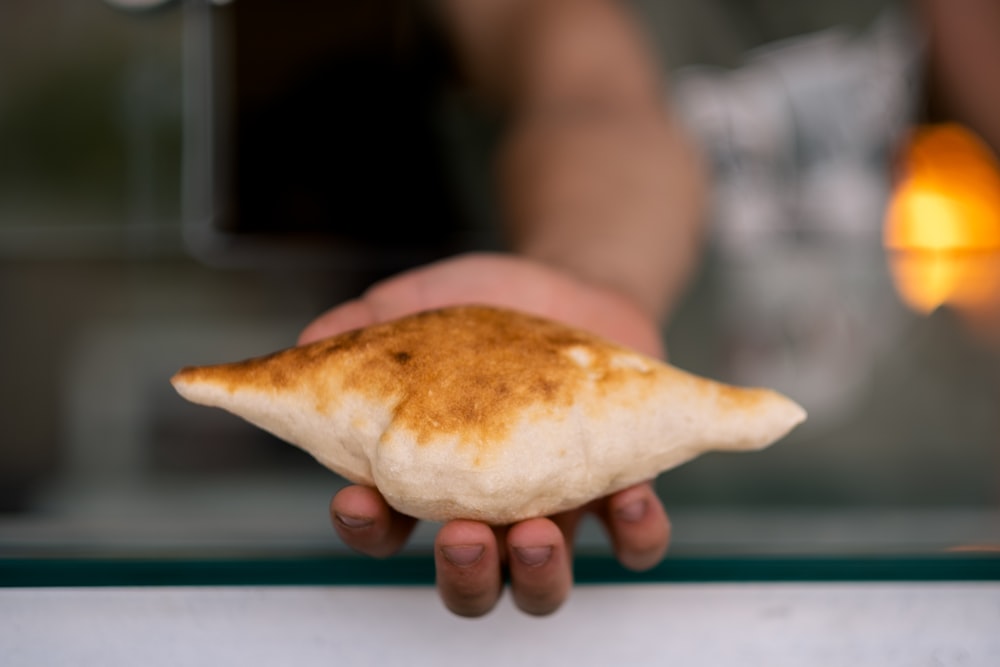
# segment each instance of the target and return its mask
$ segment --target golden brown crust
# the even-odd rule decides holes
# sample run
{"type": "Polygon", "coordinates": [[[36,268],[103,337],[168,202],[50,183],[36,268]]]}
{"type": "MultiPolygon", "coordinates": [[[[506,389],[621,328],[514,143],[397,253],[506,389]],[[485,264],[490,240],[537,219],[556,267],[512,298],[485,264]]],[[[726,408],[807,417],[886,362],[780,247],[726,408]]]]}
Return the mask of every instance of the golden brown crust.
{"type": "Polygon", "coordinates": [[[191,401],[224,408],[313,454],[323,465],[357,483],[375,486],[397,511],[440,522],[463,517],[498,525],[564,511],[652,477],[709,450],[740,451],[759,449],[780,437],[806,416],[800,407],[776,393],[758,389],[740,389],[698,377],[566,326],[515,312],[486,307],[468,306],[432,311],[235,364],[184,369],[173,380],[179,392],[191,401]]]}
{"type": "Polygon", "coordinates": [[[347,333],[257,359],[217,366],[186,368],[177,375],[179,380],[217,384],[230,393],[242,388],[266,392],[294,390],[296,385],[309,389],[318,411],[327,413],[337,406],[341,392],[356,393],[385,405],[394,405],[394,424],[413,432],[419,444],[440,440],[441,436],[458,436],[460,442],[487,450],[495,443],[502,443],[512,426],[527,414],[543,415],[569,408],[583,386],[592,386],[599,396],[628,384],[641,395],[656,373],[673,372],[667,367],[644,362],[641,356],[584,332],[518,312],[483,306],[462,306],[437,310],[347,333]]]}
{"type": "Polygon", "coordinates": [[[724,412],[749,412],[762,406],[774,395],[773,391],[762,388],[744,388],[711,381],[703,381],[704,386],[715,392],[717,404],[720,411],[724,412]]]}

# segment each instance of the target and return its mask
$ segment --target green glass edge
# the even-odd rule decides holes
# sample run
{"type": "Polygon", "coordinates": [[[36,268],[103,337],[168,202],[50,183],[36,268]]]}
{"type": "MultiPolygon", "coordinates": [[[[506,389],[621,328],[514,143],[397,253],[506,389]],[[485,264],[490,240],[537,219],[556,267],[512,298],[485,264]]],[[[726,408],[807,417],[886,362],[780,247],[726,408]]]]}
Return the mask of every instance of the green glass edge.
{"type": "MultiPolygon", "coordinates": [[[[432,585],[434,581],[433,559],[428,555],[404,555],[384,560],[353,556],[324,556],[206,559],[100,558],[0,558],[0,587],[181,586],[289,585],[432,585]]],[[[581,584],[692,583],[699,582],[996,581],[1000,580],[1000,554],[963,553],[914,556],[849,556],[843,557],[753,556],[671,557],[653,569],[639,573],[628,571],[606,556],[578,556],[574,563],[576,581],[581,584]]]]}

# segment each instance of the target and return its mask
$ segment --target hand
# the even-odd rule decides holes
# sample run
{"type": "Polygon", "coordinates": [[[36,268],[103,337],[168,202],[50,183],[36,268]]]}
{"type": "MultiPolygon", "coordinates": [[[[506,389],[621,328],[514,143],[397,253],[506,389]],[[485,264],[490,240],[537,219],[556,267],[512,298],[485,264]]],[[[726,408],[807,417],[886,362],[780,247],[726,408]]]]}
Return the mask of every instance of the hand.
{"type": "MultiPolygon", "coordinates": [[[[438,590],[445,605],[459,616],[480,616],[492,610],[503,590],[502,566],[507,565],[514,603],[526,613],[542,615],[554,612],[567,599],[572,583],[572,542],[578,522],[587,511],[595,514],[606,528],[620,563],[638,571],[656,565],[666,553],[670,530],[667,516],[650,483],[634,486],[579,509],[548,518],[539,518],[500,528],[463,520],[449,522],[439,530],[434,548],[438,590]]],[[[328,311],[302,331],[300,344],[429,309],[465,303],[481,303],[514,308],[588,330],[652,356],[663,356],[660,334],[653,320],[620,293],[582,282],[531,260],[511,256],[478,254],[457,257],[396,276],[371,288],[362,297],[328,311]]],[[[334,526],[347,545],[374,558],[391,555],[405,544],[416,521],[393,510],[375,489],[351,485],[337,494],[330,505],[334,526]]]]}

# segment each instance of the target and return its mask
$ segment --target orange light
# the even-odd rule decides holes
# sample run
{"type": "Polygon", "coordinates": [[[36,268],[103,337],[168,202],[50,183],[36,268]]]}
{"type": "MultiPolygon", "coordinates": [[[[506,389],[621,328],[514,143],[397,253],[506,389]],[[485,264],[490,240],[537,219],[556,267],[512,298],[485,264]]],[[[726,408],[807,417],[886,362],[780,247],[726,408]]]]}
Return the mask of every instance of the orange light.
{"type": "Polygon", "coordinates": [[[897,292],[908,306],[919,313],[928,314],[945,304],[963,310],[974,310],[993,303],[1000,297],[1000,252],[925,251],[894,251],[890,256],[890,267],[897,292]]]}
{"type": "Polygon", "coordinates": [[[943,305],[972,309],[1000,300],[1000,166],[989,148],[964,127],[952,124],[919,129],[911,138],[903,162],[903,177],[893,194],[887,213],[884,231],[884,243],[889,252],[890,267],[897,290],[904,302],[920,313],[929,313],[943,305]]]}

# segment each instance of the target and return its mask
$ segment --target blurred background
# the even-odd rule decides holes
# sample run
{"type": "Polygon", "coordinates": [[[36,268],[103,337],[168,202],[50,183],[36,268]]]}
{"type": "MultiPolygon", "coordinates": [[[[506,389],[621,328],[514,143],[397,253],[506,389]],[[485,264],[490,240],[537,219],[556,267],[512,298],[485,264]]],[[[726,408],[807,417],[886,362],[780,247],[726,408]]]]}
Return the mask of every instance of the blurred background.
{"type": "MultiPolygon", "coordinates": [[[[247,357],[286,347],[315,315],[386,275],[460,250],[499,248],[487,157],[498,129],[450,86],[437,34],[409,13],[388,29],[380,14],[392,3],[266,2],[259,0],[112,3],[99,0],[4,0],[0,19],[0,554],[202,553],[340,549],[328,522],[327,503],[341,482],[305,455],[225,414],[184,403],[167,382],[178,367],[247,357]]],[[[921,44],[903,5],[887,1],[637,0],[631,3],[658,48],[675,104],[707,150],[714,168],[713,229],[702,270],[666,335],[672,363],[718,379],[776,387],[804,403],[811,419],[784,442],[754,456],[710,455],[661,477],[657,484],[675,519],[675,552],[850,552],[907,551],[1000,544],[1000,347],[980,309],[996,303],[991,261],[969,280],[983,287],[975,298],[949,298],[948,268],[895,272],[882,238],[900,144],[921,116],[921,44]]],[[[583,535],[589,549],[603,548],[596,534],[583,535]]],[[[412,548],[429,544],[425,527],[412,548]]]]}

